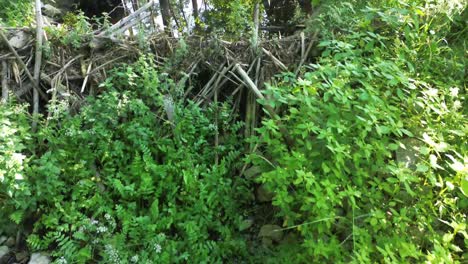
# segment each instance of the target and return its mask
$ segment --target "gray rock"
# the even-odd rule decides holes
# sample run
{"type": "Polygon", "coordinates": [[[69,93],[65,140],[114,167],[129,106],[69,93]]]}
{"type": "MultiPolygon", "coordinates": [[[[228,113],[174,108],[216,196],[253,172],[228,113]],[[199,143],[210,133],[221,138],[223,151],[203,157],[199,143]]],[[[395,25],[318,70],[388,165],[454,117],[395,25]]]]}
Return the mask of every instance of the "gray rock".
{"type": "Polygon", "coordinates": [[[0,259],[9,253],[9,248],[6,246],[0,246],[0,259]]]}
{"type": "Polygon", "coordinates": [[[0,245],[4,245],[3,244],[7,239],[7,237],[5,236],[1,236],[0,239],[0,245]]]}
{"type": "Polygon", "coordinates": [[[9,38],[9,43],[12,47],[16,49],[20,49],[27,45],[30,40],[31,40],[31,36],[21,30],[20,30],[15,33],[15,34],[10,40],[9,38]]]}
{"type": "Polygon", "coordinates": [[[45,255],[41,253],[34,253],[31,255],[30,262],[29,260],[28,264],[47,264],[51,263],[51,261],[50,257],[45,255]]]}

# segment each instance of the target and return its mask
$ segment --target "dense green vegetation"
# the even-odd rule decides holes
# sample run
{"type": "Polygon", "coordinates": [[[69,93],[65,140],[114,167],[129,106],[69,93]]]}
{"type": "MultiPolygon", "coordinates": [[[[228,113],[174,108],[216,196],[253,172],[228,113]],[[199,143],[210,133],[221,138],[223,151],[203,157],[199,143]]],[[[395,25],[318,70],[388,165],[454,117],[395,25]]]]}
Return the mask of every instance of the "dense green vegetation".
{"type": "MultiPolygon", "coordinates": [[[[280,73],[267,84],[260,104],[274,108],[278,115],[272,116],[265,112],[254,136],[244,139],[243,125],[230,100],[201,105],[185,98],[186,87],[167,77],[151,55],[141,55],[137,62],[116,67],[101,86],[103,92],[95,97],[88,97],[77,114],[65,103],[51,103],[36,132],[30,131],[31,116],[23,104],[11,101],[0,105],[0,231],[21,230],[31,251],[51,251],[57,263],[430,263],[463,263],[467,261],[468,163],[468,129],[466,100],[466,3],[462,1],[408,1],[364,3],[321,1],[319,14],[307,20],[307,30],[320,31],[319,54],[314,63],[303,67],[298,75],[288,72],[280,73]],[[273,194],[271,205],[267,205],[275,215],[266,217],[253,193],[260,184],[273,194]],[[262,224],[276,225],[282,227],[265,233],[262,224]],[[252,219],[267,218],[267,223],[250,223],[252,219]],[[244,165],[257,173],[248,177],[244,165]]],[[[249,33],[251,21],[240,14],[251,12],[253,2],[233,1],[213,1],[219,13],[210,14],[205,22],[209,26],[224,21],[217,30],[233,38],[249,33]],[[222,11],[231,14],[223,21],[222,11]]]]}
{"type": "Polygon", "coordinates": [[[33,18],[33,8],[31,0],[15,0],[13,1],[4,1],[0,2],[0,25],[4,24],[8,26],[22,26],[27,25],[32,22],[33,18]]]}

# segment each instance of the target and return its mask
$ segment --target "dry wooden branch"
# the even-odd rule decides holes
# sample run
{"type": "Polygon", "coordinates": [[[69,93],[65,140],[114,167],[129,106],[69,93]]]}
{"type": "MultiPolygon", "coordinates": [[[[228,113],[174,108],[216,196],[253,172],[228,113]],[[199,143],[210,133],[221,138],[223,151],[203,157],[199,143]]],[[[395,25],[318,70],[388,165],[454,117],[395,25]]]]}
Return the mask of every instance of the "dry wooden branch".
{"type": "Polygon", "coordinates": [[[239,64],[236,64],[235,67],[236,70],[242,78],[247,85],[252,91],[256,96],[258,99],[262,99],[263,101],[264,97],[263,94],[260,92],[255,84],[248,75],[242,68],[239,64]]]}
{"type": "MultiPolygon", "coordinates": [[[[289,135],[288,131],[281,124],[281,122],[278,116],[274,110],[270,105],[266,104],[263,105],[264,108],[272,118],[275,118],[279,128],[280,132],[282,135],[286,144],[288,146],[289,150],[293,144],[293,142],[289,135]]],[[[251,79],[247,74],[240,66],[239,64],[236,64],[235,67],[237,71],[241,76],[258,99],[264,100],[265,98],[251,79]]]]}
{"type": "Polygon", "coordinates": [[[1,76],[2,74],[2,102],[6,103],[7,102],[8,102],[9,93],[8,82],[8,75],[7,77],[8,69],[8,65],[6,61],[4,60],[3,59],[1,64],[2,66],[1,76]]]}
{"type": "Polygon", "coordinates": [[[34,89],[37,90],[41,97],[45,100],[47,100],[47,96],[45,94],[42,90],[40,90],[39,84],[34,78],[28,69],[26,65],[13,47],[9,44],[8,40],[4,34],[2,28],[0,28],[0,37],[9,49],[13,54],[23,70],[24,70],[27,76],[30,80],[32,82],[33,86],[34,89]]]}
{"type": "Polygon", "coordinates": [[[94,61],[91,61],[88,66],[86,74],[82,85],[81,90],[80,92],[83,93],[87,84],[89,78],[89,74],[91,70],[93,62],[94,61]]]}
{"type": "Polygon", "coordinates": [[[155,0],[150,0],[149,2],[130,15],[122,19],[117,23],[112,26],[106,30],[98,34],[97,37],[103,37],[107,35],[112,35],[114,31],[120,28],[126,24],[132,21],[136,18],[138,18],[140,14],[147,10],[156,4],[155,0]]]}
{"type": "Polygon", "coordinates": [[[304,32],[301,32],[300,37],[301,35],[301,58],[305,57],[305,36],[304,32]]]}
{"type": "Polygon", "coordinates": [[[273,63],[281,69],[281,70],[286,71],[288,70],[285,64],[283,63],[278,59],[270,52],[264,48],[262,48],[262,51],[268,56],[272,59],[273,63]]]}
{"type": "Polygon", "coordinates": [[[113,36],[123,34],[126,30],[130,29],[143,20],[150,16],[150,13],[145,14],[147,15],[142,15],[137,17],[129,22],[129,23],[124,25],[120,28],[113,32],[112,33],[113,36]]]}
{"type": "Polygon", "coordinates": [[[315,42],[316,38],[318,34],[318,32],[315,32],[311,39],[306,51],[302,57],[300,62],[295,72],[296,77],[302,66],[307,58],[308,55],[312,47],[315,42]]]}
{"type": "Polygon", "coordinates": [[[85,77],[92,75],[98,71],[106,66],[115,62],[121,59],[128,57],[128,55],[124,55],[119,57],[118,57],[102,64],[94,69],[88,73],[85,77]]]}

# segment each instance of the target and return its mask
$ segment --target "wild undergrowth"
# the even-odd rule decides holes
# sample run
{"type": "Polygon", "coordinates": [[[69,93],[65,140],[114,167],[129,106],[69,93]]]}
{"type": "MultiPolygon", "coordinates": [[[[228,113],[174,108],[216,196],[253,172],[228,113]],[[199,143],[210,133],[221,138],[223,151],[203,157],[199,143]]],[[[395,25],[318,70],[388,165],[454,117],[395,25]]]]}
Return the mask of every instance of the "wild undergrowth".
{"type": "Polygon", "coordinates": [[[250,157],[254,165],[260,167],[263,172],[258,180],[274,193],[273,204],[278,207],[277,222],[288,232],[297,236],[294,243],[285,244],[278,255],[288,260],[293,254],[298,263],[305,263],[312,258],[318,263],[375,263],[460,263],[467,260],[466,251],[468,238],[466,213],[468,208],[468,160],[464,58],[451,48],[457,44],[448,42],[450,29],[460,21],[461,10],[454,12],[452,17],[426,6],[389,3],[389,8],[367,8],[354,14],[354,20],[348,21],[347,28],[326,34],[330,37],[318,45],[324,49],[321,58],[298,79],[286,74],[267,90],[268,99],[262,103],[275,107],[281,113],[279,118],[265,118],[258,130],[259,136],[251,140],[261,149],[250,157]],[[286,130],[294,141],[290,146],[285,144],[281,132],[286,130]]]}
{"type": "MultiPolygon", "coordinates": [[[[210,105],[202,108],[190,102],[182,103],[168,81],[161,81],[151,59],[142,58],[138,63],[118,68],[102,86],[105,91],[96,98],[90,98],[78,115],[72,115],[65,111],[51,117],[38,133],[36,151],[27,165],[21,165],[22,146],[16,142],[8,142],[6,152],[10,153],[2,163],[2,171],[10,183],[21,175],[23,185],[6,184],[11,200],[2,201],[2,213],[10,212],[10,218],[19,224],[29,220],[21,217],[32,217],[33,227],[27,241],[31,250],[51,250],[60,263],[82,263],[93,260],[109,263],[175,263],[191,261],[210,263],[228,259],[242,258],[245,251],[245,243],[237,229],[243,221],[242,206],[249,198],[246,182],[235,174],[240,164],[242,141],[237,134],[242,125],[236,122],[228,103],[210,105]],[[220,140],[215,144],[216,133],[220,140]]],[[[7,124],[1,128],[7,131],[5,139],[23,138],[23,131],[15,132],[16,124],[7,124]]],[[[13,112],[2,107],[2,113],[14,120],[13,112]]]]}
{"type": "MultiPolygon", "coordinates": [[[[378,1],[368,2],[314,1],[322,4],[320,15],[312,17],[309,25],[320,29],[319,56],[314,64],[306,65],[299,75],[283,72],[265,86],[263,104],[273,107],[277,116],[265,115],[253,138],[242,138],[242,125],[229,102],[197,104],[186,99],[184,83],[173,81],[156,66],[151,55],[143,56],[135,63],[117,66],[100,87],[98,96],[88,98],[77,112],[62,102],[50,102],[48,116],[43,118],[37,132],[30,131],[31,118],[25,107],[13,102],[0,103],[0,231],[12,236],[23,234],[30,251],[49,251],[57,263],[439,263],[463,263],[467,261],[468,163],[466,89],[466,10],[463,1],[378,1]],[[272,202],[254,202],[252,197],[258,184],[272,194],[272,202]],[[255,179],[240,174],[246,169],[260,173],[255,179]],[[262,245],[259,233],[276,238],[262,245]],[[253,153],[246,153],[246,145],[255,146],[253,153]]],[[[80,48],[80,35],[90,27],[88,19],[78,15],[69,26],[76,29],[76,34],[68,34],[68,29],[51,37],[80,48]]],[[[182,44],[177,56],[188,55],[191,48],[182,44]]],[[[235,20],[227,30],[235,30],[236,25],[235,20]]]]}

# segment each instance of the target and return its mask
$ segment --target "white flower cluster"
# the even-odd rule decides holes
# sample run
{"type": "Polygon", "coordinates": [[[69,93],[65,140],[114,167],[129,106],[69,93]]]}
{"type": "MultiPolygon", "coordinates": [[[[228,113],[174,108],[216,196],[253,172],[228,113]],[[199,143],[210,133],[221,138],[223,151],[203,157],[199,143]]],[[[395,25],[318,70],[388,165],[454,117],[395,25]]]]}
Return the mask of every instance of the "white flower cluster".
{"type": "Polygon", "coordinates": [[[162,252],[162,248],[160,244],[155,244],[153,247],[154,251],[158,254],[162,252]]]}
{"type": "Polygon", "coordinates": [[[56,263],[59,264],[67,264],[68,262],[64,257],[60,257],[57,261],[56,259],[56,263]]]}
{"type": "Polygon", "coordinates": [[[113,246],[109,245],[105,245],[105,251],[109,258],[110,263],[116,263],[120,264],[121,262],[118,252],[113,246]]]}
{"type": "Polygon", "coordinates": [[[138,255],[136,255],[134,256],[129,260],[133,263],[137,263],[139,260],[139,259],[138,255]]]}
{"type": "Polygon", "coordinates": [[[105,219],[109,221],[113,218],[111,217],[107,212],[104,216],[105,219]]]}
{"type": "Polygon", "coordinates": [[[108,230],[108,228],[104,226],[101,226],[97,227],[96,231],[98,234],[107,232],[108,230]]]}
{"type": "Polygon", "coordinates": [[[459,88],[455,87],[451,87],[453,88],[450,88],[450,95],[453,97],[457,97],[459,93],[459,88]]]}

